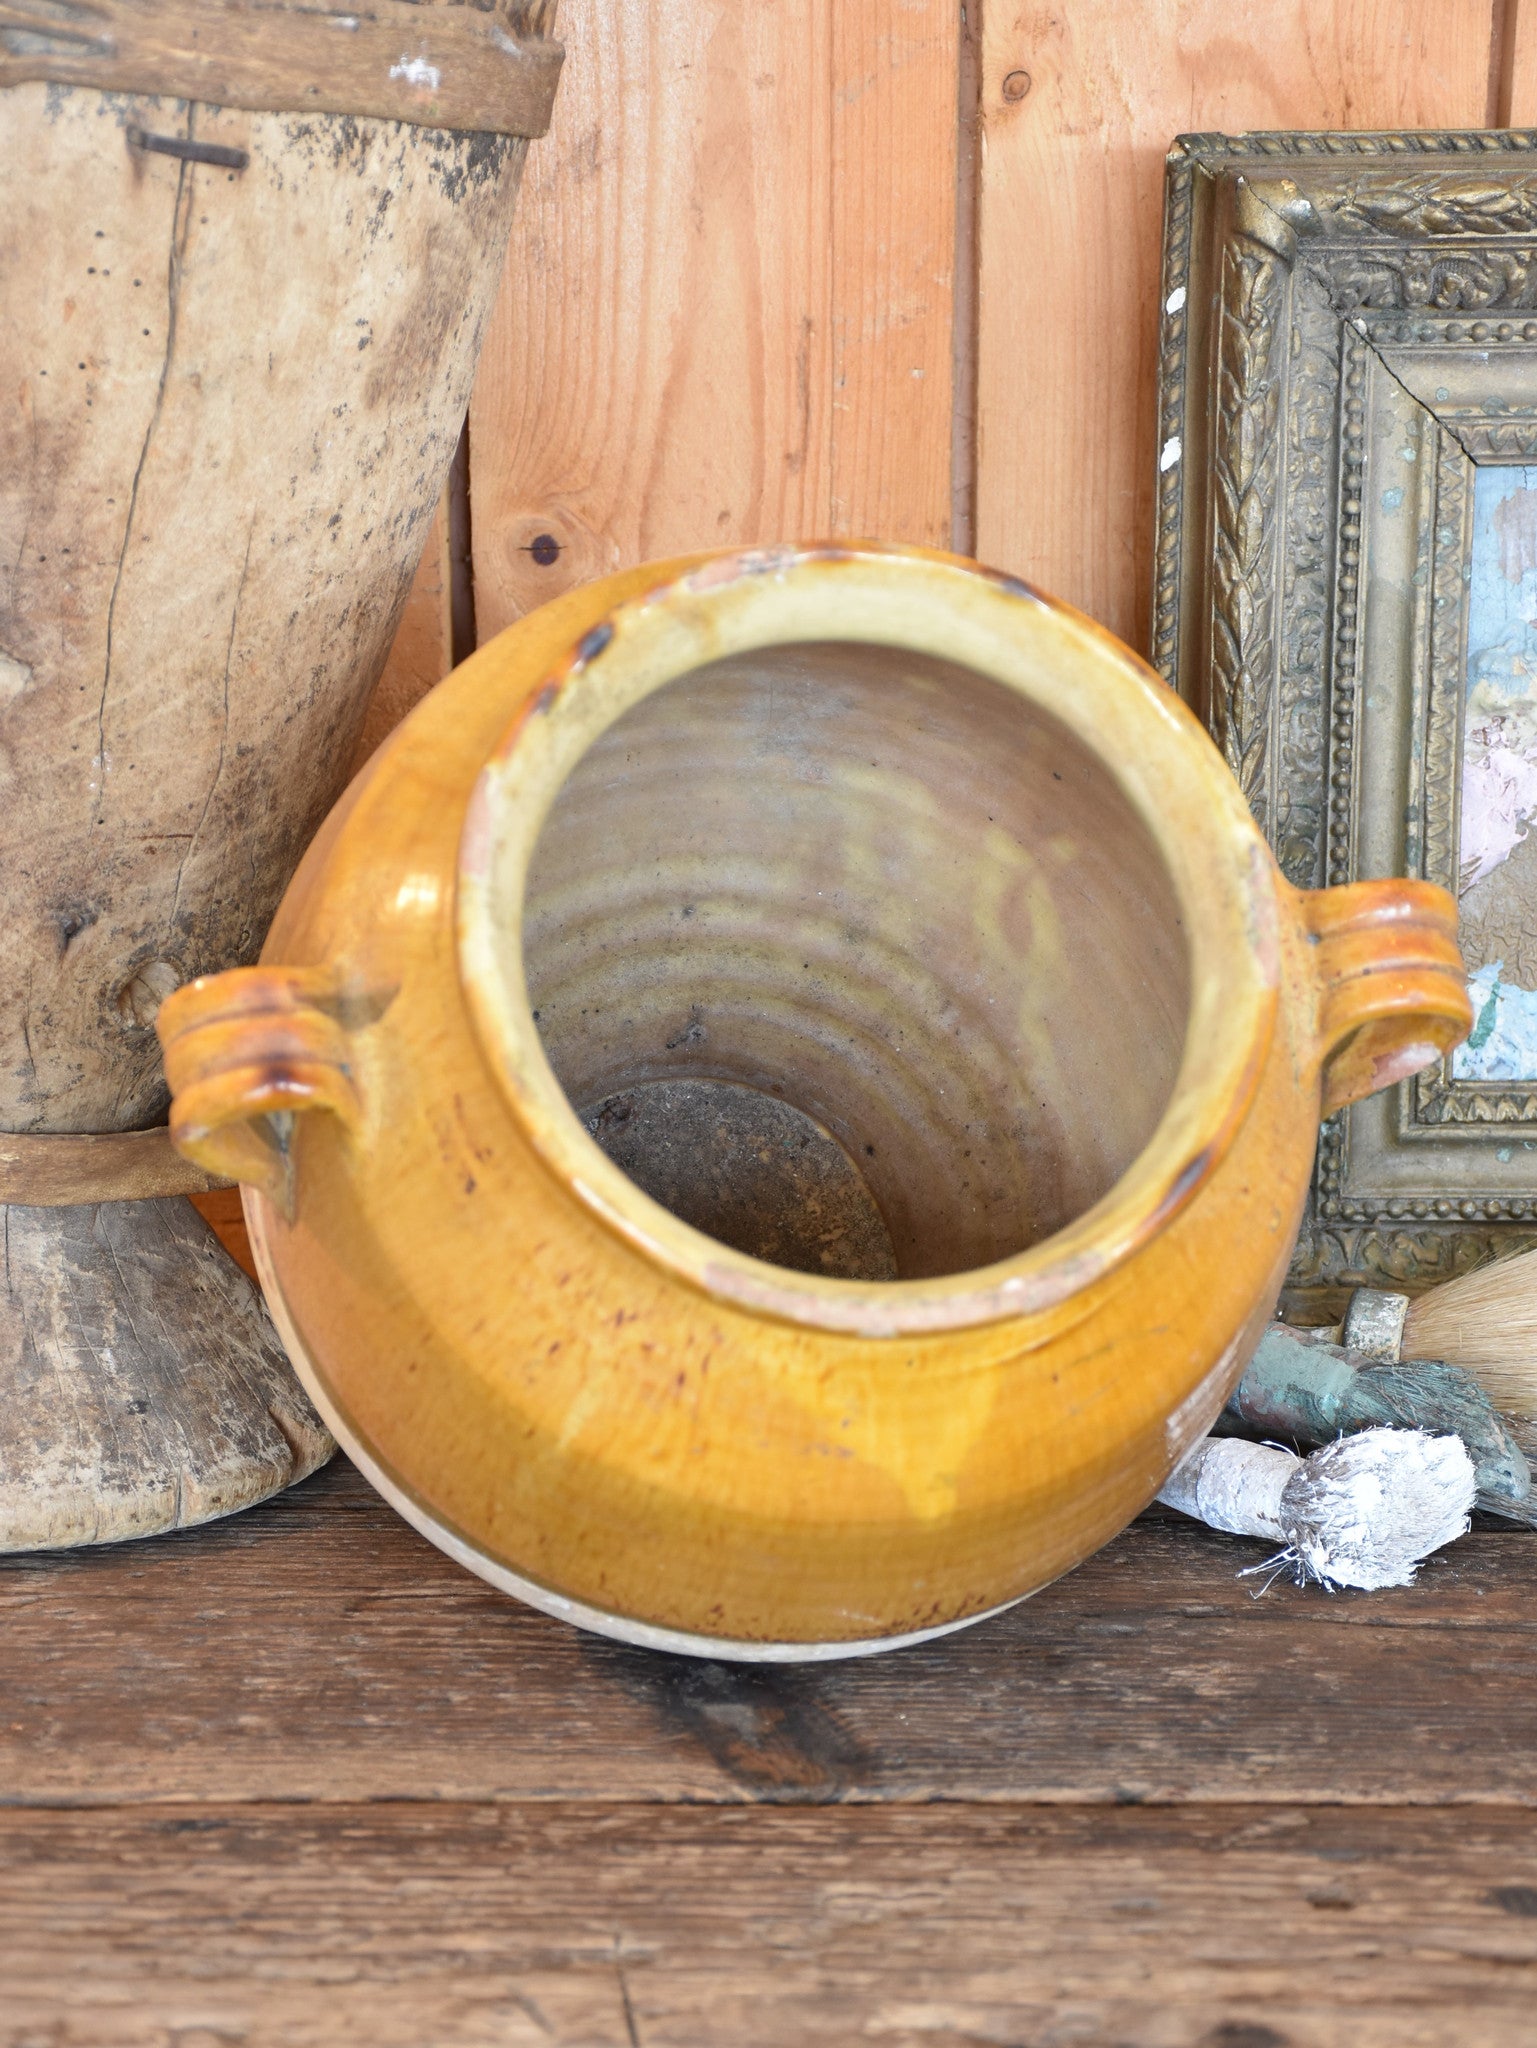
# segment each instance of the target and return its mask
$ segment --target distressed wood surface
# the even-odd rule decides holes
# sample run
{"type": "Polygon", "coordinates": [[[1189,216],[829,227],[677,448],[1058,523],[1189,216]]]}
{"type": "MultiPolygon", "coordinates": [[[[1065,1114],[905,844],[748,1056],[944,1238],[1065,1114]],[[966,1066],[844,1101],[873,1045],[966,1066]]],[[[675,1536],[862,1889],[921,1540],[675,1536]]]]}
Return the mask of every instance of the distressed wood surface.
{"type": "Polygon", "coordinates": [[[220,1186],[219,1180],[174,1151],[166,1126],[148,1130],[97,1135],[65,1133],[11,1133],[0,1130],[0,1205],[59,1206],[207,1192],[220,1186]]]}
{"type": "Polygon", "coordinates": [[[0,1086],[0,1195],[80,1206],[0,1210],[11,1250],[0,1323],[0,1548],[116,1539],[231,1511],[309,1469],[330,1444],[289,1375],[248,1287],[188,1208],[90,1206],[125,1192],[116,1142],[101,1186],[62,1184],[57,1154],[90,1155],[92,1136],[139,1131],[163,1119],[167,1100],[153,1025],[159,1003],[181,980],[253,959],[289,874],[341,786],[456,443],[511,217],[525,143],[324,115],[293,117],[34,83],[0,89],[5,201],[0,207],[0,566],[0,1086]],[[284,1403],[308,1417],[292,1444],[281,1427],[284,1403]]]}
{"type": "Polygon", "coordinates": [[[187,1202],[175,1198],[52,1208],[0,1206],[0,1552],[148,1536],[227,1515],[311,1473],[335,1447],[294,1377],[259,1297],[187,1202]]]}
{"type": "Polygon", "coordinates": [[[1164,153],[1177,132],[1265,128],[1479,127],[1490,117],[1491,0],[1254,0],[1237,15],[1228,0],[1076,0],[1071,8],[1005,0],[984,10],[978,302],[977,554],[1087,610],[1139,649],[1147,646],[1157,442],[1155,391],[1164,153]]]}
{"type": "Polygon", "coordinates": [[[30,84],[0,93],[9,193],[0,220],[5,405],[0,412],[0,835],[9,916],[0,932],[0,1125],[13,1130],[115,1131],[155,1123],[166,1109],[153,1012],[177,981],[254,958],[287,876],[340,787],[452,454],[517,189],[522,142],[475,143],[408,127],[139,103],[134,113],[177,137],[247,151],[243,172],[128,151],[126,102],[30,84]]]}
{"type": "Polygon", "coordinates": [[[1537,1544],[1521,1532],[1475,1535],[1428,1565],[1416,1587],[1378,1596],[1338,1596],[1235,1576],[1268,1551],[1179,1522],[1141,1523],[1069,1577],[998,1620],[901,1654],[834,1665],[755,1669],[669,1658],[582,1635],[487,1588],[411,1532],[346,1467],[335,1466],[289,1496],[195,1535],[108,1551],[0,1564],[0,1784],[11,1803],[295,1799],[867,1800],[1537,1802],[1537,1544]]]}
{"type": "Polygon", "coordinates": [[[863,1664],[767,1670],[694,1663],[588,1639],[491,1592],[411,1534],[342,1466],[245,1516],[155,1543],[0,1562],[0,2048],[212,2048],[571,2043],[573,2048],[779,2048],[784,2041],[1118,2048],[1462,2048],[1471,2040],[1527,2041],[1537,1979],[1537,1788],[1533,1720],[1537,1545],[1523,1533],[1474,1534],[1401,1594],[1334,1597],[1278,1585],[1259,1599],[1234,1570],[1259,1550],[1179,1521],[1145,1522],[1016,1614],[945,1642],[863,1664]]]}
{"type": "Polygon", "coordinates": [[[122,0],[8,0],[0,14],[0,89],[37,80],[128,95],[155,95],[254,110],[333,113],[524,137],[544,135],[560,71],[561,47],[543,38],[527,18],[543,11],[538,0],[529,5],[419,7],[411,0],[364,0],[354,9],[308,5],[300,0],[122,0]]]}
{"type": "Polygon", "coordinates": [[[760,2048],[869,2041],[904,2048],[1023,2043],[1038,2048],[1445,2048],[1532,2040],[1537,1972],[1537,1853],[1528,1816],[1504,1812],[947,1808],[839,1811],[433,1808],[346,1804],[300,1810],[196,1806],[153,1813],[0,1815],[0,2042],[9,2048],[169,2048],[169,2044],[473,2048],[760,2048]]]}
{"type": "Polygon", "coordinates": [[[470,418],[476,616],[480,640],[576,582],[682,547],[856,533],[946,545],[949,536],[958,11],[946,0],[808,0],[796,8],[743,8],[729,0],[569,0],[561,15],[568,57],[550,137],[533,156],[470,418]]]}
{"type": "Polygon", "coordinates": [[[372,693],[351,764],[355,774],[388,735],[452,668],[452,604],[446,490],[433,515],[388,658],[372,693]]]}

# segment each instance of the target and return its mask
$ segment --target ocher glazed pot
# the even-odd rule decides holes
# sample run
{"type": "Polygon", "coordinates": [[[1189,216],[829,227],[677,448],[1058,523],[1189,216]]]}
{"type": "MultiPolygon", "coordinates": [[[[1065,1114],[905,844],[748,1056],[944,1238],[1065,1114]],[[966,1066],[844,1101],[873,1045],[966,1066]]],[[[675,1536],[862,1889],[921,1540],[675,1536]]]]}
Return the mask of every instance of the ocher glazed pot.
{"type": "MultiPolygon", "coordinates": [[[[955,1626],[1028,1594],[1100,1545],[1144,1504],[1219,1408],[1270,1313],[1292,1245],[1320,1114],[1429,1063],[1469,1025],[1450,898],[1411,881],[1300,895],[1283,881],[1216,751],[1181,704],[1117,641],[1021,585],[933,553],[804,548],[654,565],[571,594],[498,637],[425,701],[337,807],[287,895],[260,965],[184,988],[161,1009],[177,1143],[209,1168],[239,1175],[269,1302],[307,1384],[346,1447],[409,1518],[474,1570],[556,1614],[634,1641],[745,1658],[852,1654],[955,1626]],[[694,1100],[763,1105],[761,1161],[805,1133],[868,1192],[864,1250],[896,1279],[851,1279],[836,1203],[808,1273],[727,1247],[646,1196],[590,1134],[650,1103],[694,1100]]],[[[713,1143],[709,1114],[681,1126],[681,1177],[713,1143]]]]}

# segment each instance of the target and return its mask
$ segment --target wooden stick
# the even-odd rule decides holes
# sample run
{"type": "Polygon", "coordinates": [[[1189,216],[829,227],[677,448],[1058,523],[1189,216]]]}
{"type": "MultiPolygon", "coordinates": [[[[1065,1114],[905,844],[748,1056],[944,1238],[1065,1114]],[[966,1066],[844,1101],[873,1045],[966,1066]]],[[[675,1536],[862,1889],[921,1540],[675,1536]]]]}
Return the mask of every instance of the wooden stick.
{"type": "Polygon", "coordinates": [[[162,1126],[143,1131],[119,1133],[0,1133],[0,1204],[53,1207],[199,1193],[231,1184],[184,1159],[171,1145],[167,1127],[162,1126]]]}

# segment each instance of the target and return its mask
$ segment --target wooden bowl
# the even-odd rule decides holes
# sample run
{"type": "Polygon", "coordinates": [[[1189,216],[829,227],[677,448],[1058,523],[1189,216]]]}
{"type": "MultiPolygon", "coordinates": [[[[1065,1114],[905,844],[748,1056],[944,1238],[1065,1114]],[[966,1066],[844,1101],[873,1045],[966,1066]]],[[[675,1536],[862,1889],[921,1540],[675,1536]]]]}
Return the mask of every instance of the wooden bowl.
{"type": "Polygon", "coordinates": [[[409,1518],[476,1571],[552,1612],[628,1640],[739,1658],[850,1655],[958,1626],[1029,1593],[1095,1549],[1142,1507],[1219,1409],[1272,1309],[1296,1231],[1320,1113],[1416,1069],[1457,1041],[1470,1020],[1449,897],[1405,880],[1303,895],[1283,882],[1218,753],[1175,696],[1108,634],[1015,581],[921,551],[806,546],[651,566],[572,593],[503,634],[442,684],[375,759],[324,827],[280,910],[260,966],[179,990],[161,1009],[176,1140],[192,1158],[240,1177],[268,1301],[306,1383],[344,1445],[409,1518]],[[765,1189],[763,1247],[729,1198],[745,1186],[765,1189]]]}

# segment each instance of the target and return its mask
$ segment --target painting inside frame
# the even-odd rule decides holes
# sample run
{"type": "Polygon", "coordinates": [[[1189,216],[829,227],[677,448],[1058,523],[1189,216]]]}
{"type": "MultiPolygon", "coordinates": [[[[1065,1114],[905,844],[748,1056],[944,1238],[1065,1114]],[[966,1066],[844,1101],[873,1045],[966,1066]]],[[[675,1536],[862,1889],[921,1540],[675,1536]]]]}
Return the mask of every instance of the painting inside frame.
{"type": "Polygon", "coordinates": [[[1474,472],[1469,558],[1459,837],[1459,903],[1462,942],[1475,1014],[1471,1037],[1451,1056],[1454,1081],[1537,1081],[1537,465],[1480,465],[1474,472]]]}

